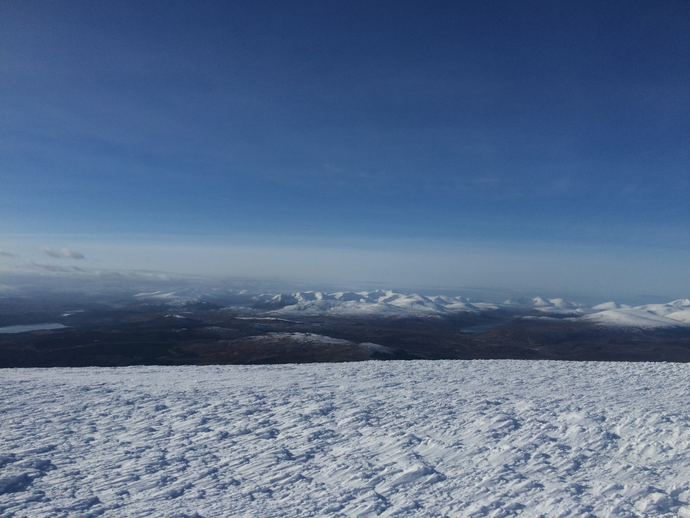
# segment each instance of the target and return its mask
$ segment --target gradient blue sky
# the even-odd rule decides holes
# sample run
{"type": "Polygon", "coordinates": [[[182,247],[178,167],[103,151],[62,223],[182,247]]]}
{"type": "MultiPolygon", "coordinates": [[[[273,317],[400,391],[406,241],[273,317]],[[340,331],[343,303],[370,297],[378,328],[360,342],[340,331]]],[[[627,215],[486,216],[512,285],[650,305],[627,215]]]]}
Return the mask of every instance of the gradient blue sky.
{"type": "Polygon", "coordinates": [[[625,292],[685,296],[690,289],[690,94],[690,2],[524,1],[234,1],[4,1],[0,2],[0,246],[6,268],[43,260],[63,264],[75,258],[49,256],[44,249],[68,247],[84,254],[83,267],[171,269],[179,272],[364,281],[453,287],[510,285],[517,289],[625,292]]]}

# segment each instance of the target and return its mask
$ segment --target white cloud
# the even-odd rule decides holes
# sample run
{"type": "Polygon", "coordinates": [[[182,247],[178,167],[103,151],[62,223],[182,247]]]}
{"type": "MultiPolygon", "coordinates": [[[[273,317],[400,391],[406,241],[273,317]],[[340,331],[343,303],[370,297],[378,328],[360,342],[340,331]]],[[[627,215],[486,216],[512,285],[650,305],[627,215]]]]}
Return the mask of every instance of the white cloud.
{"type": "MultiPolygon", "coordinates": [[[[14,263],[13,258],[0,258],[0,272],[39,271],[44,275],[76,275],[84,278],[129,276],[133,272],[157,272],[150,275],[205,276],[222,279],[242,279],[251,284],[300,285],[294,291],[321,290],[393,288],[407,292],[427,291],[434,294],[440,289],[445,291],[488,290],[499,293],[494,300],[499,302],[519,293],[564,298],[593,303],[612,300],[636,305],[643,302],[636,297],[643,294],[658,296],[668,300],[688,297],[690,282],[685,274],[690,266],[690,260],[684,250],[648,250],[632,247],[555,245],[543,242],[457,242],[434,240],[363,240],[326,239],[296,242],[290,238],[254,239],[247,236],[203,238],[185,236],[169,240],[147,236],[102,238],[69,235],[57,237],[61,242],[73,244],[74,249],[40,248],[56,236],[11,236],[3,239],[3,246],[25,260],[14,263]],[[77,272],[72,265],[85,267],[77,272]],[[76,261],[82,255],[86,260],[76,261]]],[[[494,295],[475,295],[485,299],[494,295]]]]}
{"type": "Polygon", "coordinates": [[[5,250],[0,249],[0,257],[16,257],[16,254],[4,251],[5,250]]]}
{"type": "Polygon", "coordinates": [[[74,266],[70,266],[66,267],[50,264],[36,262],[32,261],[25,263],[24,265],[30,269],[38,268],[49,272],[58,273],[68,273],[83,272],[84,270],[78,267],[74,266]]]}
{"type": "Polygon", "coordinates": [[[61,259],[65,258],[69,259],[82,260],[86,257],[81,253],[64,248],[56,251],[50,248],[43,248],[42,251],[45,254],[51,257],[61,259]]]}

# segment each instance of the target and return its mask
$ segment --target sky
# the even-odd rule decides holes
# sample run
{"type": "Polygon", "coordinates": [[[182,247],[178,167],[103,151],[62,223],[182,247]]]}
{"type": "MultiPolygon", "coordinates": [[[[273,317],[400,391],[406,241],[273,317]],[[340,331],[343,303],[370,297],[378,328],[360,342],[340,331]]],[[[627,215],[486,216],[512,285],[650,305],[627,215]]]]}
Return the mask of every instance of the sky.
{"type": "Polygon", "coordinates": [[[685,1],[477,2],[437,1],[120,1],[116,2],[3,0],[0,4],[0,270],[145,269],[194,274],[450,288],[497,287],[545,293],[634,294],[687,297],[690,292],[690,65],[690,4],[685,1]]]}

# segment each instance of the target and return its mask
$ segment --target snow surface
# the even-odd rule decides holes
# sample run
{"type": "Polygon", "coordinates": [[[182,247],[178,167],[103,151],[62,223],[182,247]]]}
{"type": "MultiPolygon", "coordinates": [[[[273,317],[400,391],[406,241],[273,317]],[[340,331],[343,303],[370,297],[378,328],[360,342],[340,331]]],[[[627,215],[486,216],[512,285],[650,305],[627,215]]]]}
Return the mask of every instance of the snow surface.
{"type": "Polygon", "coordinates": [[[690,418],[688,407],[690,364],[537,362],[523,361],[417,361],[267,366],[156,367],[57,369],[17,369],[0,371],[0,515],[41,517],[104,516],[141,517],[149,516],[258,517],[307,516],[549,516],[690,516],[690,418]]]}

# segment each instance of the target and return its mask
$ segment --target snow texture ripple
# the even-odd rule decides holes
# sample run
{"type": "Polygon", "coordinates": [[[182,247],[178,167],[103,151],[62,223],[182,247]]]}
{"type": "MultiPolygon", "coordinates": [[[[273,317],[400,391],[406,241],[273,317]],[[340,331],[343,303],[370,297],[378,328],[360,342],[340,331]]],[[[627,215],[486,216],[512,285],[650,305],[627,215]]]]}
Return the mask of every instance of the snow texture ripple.
{"type": "Polygon", "coordinates": [[[0,515],[8,517],[164,516],[191,517],[370,516],[547,517],[570,516],[690,516],[690,415],[688,407],[690,364],[528,362],[524,361],[419,361],[267,366],[159,367],[0,370],[0,515]]]}

